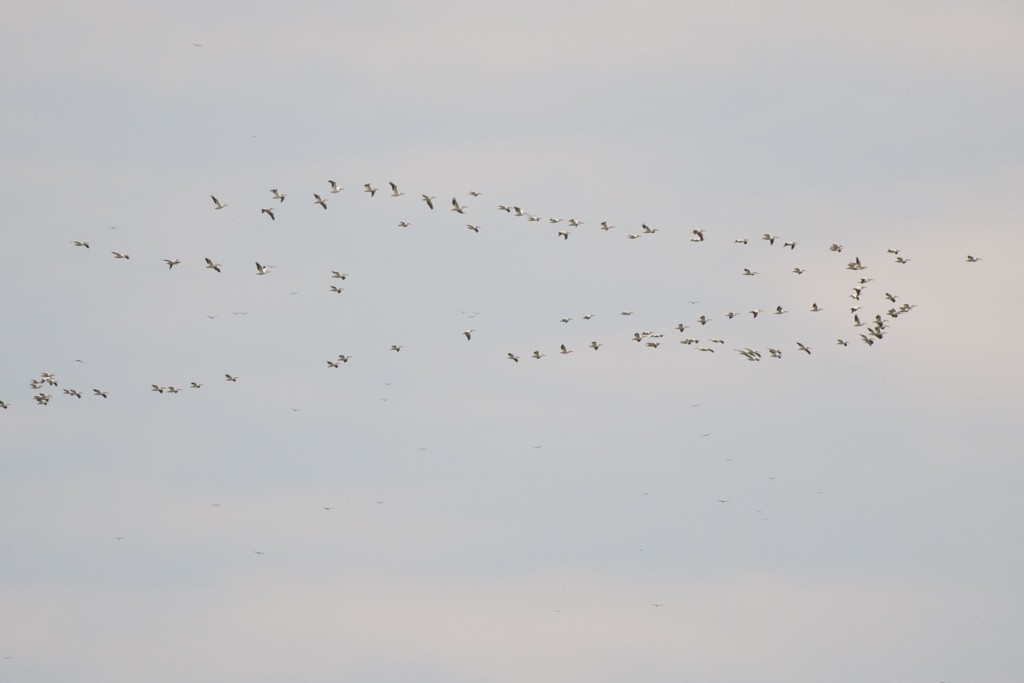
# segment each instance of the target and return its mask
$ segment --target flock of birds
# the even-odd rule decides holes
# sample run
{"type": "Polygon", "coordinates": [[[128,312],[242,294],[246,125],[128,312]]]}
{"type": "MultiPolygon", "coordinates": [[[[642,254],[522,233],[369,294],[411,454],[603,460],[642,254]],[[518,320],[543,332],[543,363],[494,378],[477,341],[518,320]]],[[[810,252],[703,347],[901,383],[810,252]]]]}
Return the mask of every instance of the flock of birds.
{"type": "MultiPolygon", "coordinates": [[[[886,291],[880,308],[869,311],[865,310],[866,293],[874,280],[863,273],[869,268],[858,255],[844,262],[844,268],[852,274],[846,307],[856,336],[835,338],[835,345],[848,348],[853,340],[870,347],[882,341],[888,334],[893,321],[914,310],[915,304],[899,301],[900,296],[886,291]]],[[[552,238],[567,241],[578,230],[585,229],[586,222],[578,218],[543,218],[512,204],[497,204],[498,211],[526,222],[553,226],[552,238]]],[[[680,335],[674,342],[704,353],[715,353],[727,343],[720,337],[691,336],[694,330],[705,330],[712,320],[706,313],[691,320],[672,324],[672,328],[680,335]]],[[[742,345],[733,350],[748,362],[758,362],[765,358],[780,360],[786,351],[785,345],[773,345],[760,349],[742,345]]],[[[53,373],[44,372],[29,381],[29,386],[39,392],[32,397],[37,405],[48,405],[54,396],[46,391],[59,385],[53,373]]],[[[645,348],[656,349],[669,342],[664,332],[649,330],[632,330],[627,338],[645,348]]],[[[276,187],[269,190],[271,205],[252,210],[254,214],[275,221],[288,196],[276,187]]],[[[751,308],[744,311],[729,311],[722,314],[728,321],[740,316],[781,316],[791,313],[782,304],[772,309],[751,308]]],[[[346,190],[339,183],[328,179],[328,188],[323,193],[311,192],[311,204],[327,211],[329,200],[346,190]]],[[[450,212],[464,216],[481,193],[473,190],[465,200],[453,195],[448,208],[450,212]]],[[[770,247],[780,242],[782,249],[796,252],[798,243],[767,232],[759,238],[770,247]]],[[[505,357],[518,364],[524,357],[539,360],[549,355],[538,349],[525,352],[507,351],[505,357]]],[[[628,240],[653,237],[663,230],[641,222],[638,231],[625,234],[628,240]]],[[[325,361],[328,368],[339,369],[352,359],[352,355],[343,353],[325,361]]],[[[690,242],[704,244],[708,239],[708,229],[692,228],[688,233],[690,242]]],[[[898,249],[891,248],[885,253],[898,265],[908,265],[911,260],[898,249]]],[[[160,394],[177,394],[184,390],[180,387],[153,383],[150,390],[160,394]]],[[[813,348],[802,340],[792,340],[790,350],[811,356],[813,348]]],[[[276,266],[254,261],[254,275],[261,277],[271,274],[276,266]]],[[[421,193],[419,198],[428,211],[438,209],[437,196],[421,193]]],[[[204,267],[218,274],[224,272],[224,265],[207,256],[204,267]]],[[[63,387],[60,394],[80,400],[88,391],[63,387]]],[[[212,210],[219,212],[232,206],[211,194],[212,210]]],[[[161,260],[172,271],[184,261],[172,255],[161,260]]],[[[575,353],[575,349],[562,342],[551,354],[564,355],[575,353]]],[[[330,270],[331,281],[345,281],[351,276],[340,270],[330,270]]],[[[396,183],[389,181],[391,199],[405,196],[396,183]]],[[[128,252],[113,250],[109,253],[117,260],[128,261],[132,258],[128,252]]],[[[381,190],[366,182],[361,191],[373,198],[381,190]]],[[[601,221],[596,227],[604,234],[616,229],[609,221],[601,221]]],[[[758,277],[760,272],[744,266],[737,274],[746,277],[758,277]]],[[[833,242],[826,247],[829,252],[840,254],[846,250],[842,244],[833,242]]],[[[598,352],[606,344],[592,339],[584,348],[598,352]]],[[[326,288],[331,294],[342,294],[346,289],[333,282],[326,288]]],[[[464,227],[473,234],[480,234],[483,226],[467,222],[464,227]]],[[[71,242],[76,248],[91,249],[90,241],[76,239],[71,242]]],[[[811,314],[826,310],[815,301],[805,308],[811,314]]],[[[95,387],[90,394],[94,397],[106,399],[109,392],[95,387]]],[[[732,240],[732,245],[747,247],[752,240],[744,237],[732,240]]],[[[477,329],[467,329],[460,332],[466,341],[472,341],[477,329]]],[[[808,269],[796,264],[790,271],[795,276],[803,276],[808,269]]],[[[383,346],[392,352],[401,352],[403,344],[383,346]]],[[[968,263],[979,263],[981,258],[970,254],[964,259],[968,263]]],[[[236,382],[238,377],[226,372],[223,381],[236,382]]],[[[398,228],[409,228],[412,224],[408,219],[397,223],[398,228]]],[[[191,380],[189,389],[200,389],[204,383],[191,380]]],[[[560,323],[567,324],[574,320],[573,315],[560,318],[560,323]]],[[[624,310],[617,314],[624,318],[634,315],[632,311],[624,310]]],[[[580,316],[583,321],[594,319],[593,313],[580,316]]],[[[7,409],[11,405],[0,399],[0,409],[7,409]]]]}

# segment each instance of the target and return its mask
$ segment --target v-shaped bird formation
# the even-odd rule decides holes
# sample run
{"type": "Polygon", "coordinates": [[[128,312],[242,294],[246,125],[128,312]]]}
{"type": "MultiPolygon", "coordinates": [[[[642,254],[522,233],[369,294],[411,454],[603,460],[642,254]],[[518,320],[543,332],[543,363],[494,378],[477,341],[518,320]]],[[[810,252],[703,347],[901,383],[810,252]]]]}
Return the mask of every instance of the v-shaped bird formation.
{"type": "MultiPolygon", "coordinates": [[[[792,356],[812,356],[822,352],[820,345],[810,345],[802,334],[759,349],[730,328],[731,321],[745,317],[767,327],[772,316],[815,314],[833,309],[848,318],[848,330],[828,342],[833,349],[851,352],[851,347],[871,348],[881,343],[896,329],[898,319],[914,311],[916,305],[885,289],[864,271],[885,259],[903,268],[912,262],[902,249],[888,248],[882,253],[851,254],[838,240],[811,246],[767,232],[758,237],[725,235],[712,227],[654,226],[638,218],[636,231],[624,234],[626,241],[661,239],[668,233],[687,235],[690,250],[717,250],[720,258],[735,257],[735,280],[759,281],[765,271],[753,268],[763,260],[757,249],[775,249],[786,255],[785,277],[802,277],[811,270],[806,261],[815,260],[815,267],[850,273],[845,297],[822,305],[830,291],[807,295],[806,301],[789,301],[777,304],[767,317],[762,309],[710,311],[662,322],[669,335],[655,328],[636,330],[627,325],[633,311],[610,311],[562,316],[559,322],[574,329],[599,315],[621,319],[616,338],[594,339],[585,329],[569,342],[560,334],[536,341],[539,348],[505,349],[493,356],[519,363],[524,357],[536,361],[555,356],[568,356],[577,350],[607,354],[610,346],[631,347],[664,353],[669,347],[712,355],[731,347],[737,358],[748,362],[779,361],[792,356]]],[[[494,230],[549,230],[553,247],[573,248],[573,237],[587,230],[607,241],[608,249],[615,249],[617,228],[610,221],[536,215],[514,203],[492,203],[481,200],[481,191],[451,194],[448,208],[470,239],[479,240],[494,230]],[[463,215],[472,214],[474,223],[464,223],[463,215]]],[[[111,242],[106,251],[125,267],[153,269],[153,278],[162,273],[178,277],[191,265],[212,271],[211,277],[220,277],[225,271],[246,270],[259,277],[274,274],[276,267],[263,261],[268,255],[253,255],[249,263],[220,262],[208,254],[168,254],[130,255],[111,242]]],[[[240,213],[245,220],[266,216],[274,223],[291,212],[301,214],[304,207],[287,198],[304,195],[322,211],[344,211],[344,187],[334,180],[326,180],[326,187],[285,193],[278,187],[267,190],[273,206],[238,206],[211,194],[212,210],[220,217],[240,213]]],[[[396,226],[409,229],[415,211],[436,212],[438,195],[418,192],[410,199],[395,181],[387,181],[391,191],[377,198],[378,188],[369,182],[361,184],[365,200],[397,202],[411,215],[396,226]]],[[[54,397],[44,389],[59,385],[53,373],[44,372],[28,381],[29,388],[40,391],[30,398],[38,405],[47,406],[54,397]]],[[[338,270],[325,270],[323,294],[352,296],[330,280],[348,280],[351,274],[338,270]]],[[[475,344],[489,332],[486,328],[454,329],[451,337],[475,344]]],[[[158,394],[173,395],[182,391],[178,386],[140,380],[139,386],[158,394]]],[[[325,360],[328,369],[341,369],[354,357],[348,352],[325,360]]],[[[399,344],[391,339],[380,339],[379,349],[397,352],[415,345],[399,344]]],[[[948,257],[950,261],[977,265],[983,258],[972,254],[948,257]]],[[[97,240],[73,239],[70,244],[88,251],[97,240]]],[[[84,393],[68,386],[59,395],[81,400],[84,393]]],[[[715,287],[735,287],[727,272],[715,287]]],[[[0,410],[24,402],[16,399],[0,402],[0,410]]],[[[92,389],[92,397],[109,398],[106,390],[92,389]]],[[[188,386],[194,391],[204,384],[189,377],[188,386]]],[[[224,382],[238,382],[238,377],[224,372],[224,382]]],[[[680,308],[688,311],[699,302],[689,300],[680,308]]],[[[808,335],[812,335],[812,317],[808,315],[808,335]]],[[[681,258],[695,255],[680,253],[681,258]]]]}

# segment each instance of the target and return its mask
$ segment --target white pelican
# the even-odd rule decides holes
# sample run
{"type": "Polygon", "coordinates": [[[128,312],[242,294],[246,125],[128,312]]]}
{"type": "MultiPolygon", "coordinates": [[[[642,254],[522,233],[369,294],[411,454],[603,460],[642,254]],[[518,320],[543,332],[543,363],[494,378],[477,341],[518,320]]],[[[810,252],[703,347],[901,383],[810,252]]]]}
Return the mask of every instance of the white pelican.
{"type": "Polygon", "coordinates": [[[466,340],[471,340],[471,334],[476,331],[474,330],[476,329],[467,329],[469,330],[465,330],[462,334],[468,339],[466,340]]]}
{"type": "Polygon", "coordinates": [[[108,396],[107,392],[103,390],[93,388],[93,394],[100,397],[107,398],[108,396]]]}
{"type": "Polygon", "coordinates": [[[459,205],[456,198],[452,197],[452,207],[450,210],[458,213],[463,214],[466,207],[459,205]]]}
{"type": "Polygon", "coordinates": [[[784,310],[782,306],[780,305],[775,308],[774,314],[779,315],[781,315],[786,313],[789,311],[784,310]]]}
{"type": "Polygon", "coordinates": [[[794,273],[798,275],[800,275],[806,272],[806,270],[798,267],[794,267],[792,271],[794,273]]]}
{"type": "Polygon", "coordinates": [[[761,239],[769,242],[770,245],[773,245],[775,240],[779,237],[776,235],[772,235],[769,233],[764,233],[761,239]]]}
{"type": "Polygon", "coordinates": [[[115,252],[111,252],[115,258],[116,259],[123,259],[127,260],[131,258],[128,254],[114,251],[115,252]]]}
{"type": "Polygon", "coordinates": [[[744,268],[743,271],[743,275],[748,276],[754,276],[759,274],[758,272],[754,271],[752,271],[748,268],[744,268]]]}
{"type": "Polygon", "coordinates": [[[261,213],[267,214],[272,220],[276,220],[274,213],[274,209],[272,208],[262,208],[261,213]]]}
{"type": "Polygon", "coordinates": [[[219,273],[221,272],[222,264],[216,263],[209,258],[205,258],[206,264],[207,262],[206,268],[212,269],[219,273]]]}
{"type": "Polygon", "coordinates": [[[704,229],[694,229],[690,232],[692,232],[693,236],[690,241],[696,242],[700,242],[704,241],[704,229]]]}
{"type": "Polygon", "coordinates": [[[535,350],[531,355],[533,359],[539,359],[542,357],[546,355],[547,354],[542,354],[539,350],[535,350]]]}
{"type": "Polygon", "coordinates": [[[703,326],[704,325],[705,325],[712,320],[711,319],[707,319],[705,315],[701,315],[697,320],[697,322],[703,326]]]}
{"type": "Polygon", "coordinates": [[[794,241],[787,241],[789,242],[784,242],[783,247],[784,248],[788,247],[792,250],[796,248],[795,247],[797,243],[794,241]]]}
{"type": "Polygon", "coordinates": [[[351,356],[349,355],[339,354],[337,360],[343,363],[347,363],[350,360],[351,356]]]}
{"type": "Polygon", "coordinates": [[[812,303],[812,305],[810,311],[813,312],[819,312],[823,310],[816,303],[812,303]]]}
{"type": "Polygon", "coordinates": [[[797,344],[798,349],[805,352],[809,355],[811,354],[811,347],[806,346],[806,345],[801,342],[798,341],[797,344]]]}
{"type": "Polygon", "coordinates": [[[214,203],[215,210],[219,210],[228,206],[226,203],[221,203],[215,196],[211,195],[211,198],[214,203]]]}
{"type": "Polygon", "coordinates": [[[560,346],[560,353],[564,355],[574,352],[571,350],[567,349],[565,345],[563,344],[561,345],[560,346]]]}
{"type": "Polygon", "coordinates": [[[237,382],[237,376],[234,376],[230,374],[225,373],[225,381],[232,382],[237,382]]]}
{"type": "Polygon", "coordinates": [[[377,188],[372,187],[370,183],[365,183],[363,192],[369,193],[373,197],[377,190],[377,188]]]}
{"type": "Polygon", "coordinates": [[[196,382],[194,381],[190,383],[190,388],[198,389],[202,387],[202,383],[196,382]]]}
{"type": "Polygon", "coordinates": [[[760,309],[753,309],[748,312],[751,313],[752,317],[756,319],[756,318],[760,312],[764,312],[760,309]]]}
{"type": "Polygon", "coordinates": [[[332,275],[332,278],[341,279],[343,280],[347,278],[348,274],[337,271],[331,271],[332,275]]]}
{"type": "Polygon", "coordinates": [[[599,343],[596,341],[592,341],[589,346],[591,348],[595,350],[598,350],[604,344],[599,343]]]}
{"type": "Polygon", "coordinates": [[[966,258],[966,262],[970,263],[974,263],[978,262],[983,259],[971,255],[967,255],[966,258]]]}
{"type": "Polygon", "coordinates": [[[325,211],[327,209],[326,202],[319,194],[314,193],[314,204],[320,204],[325,211]]]}
{"type": "Polygon", "coordinates": [[[511,352],[507,352],[507,358],[514,361],[518,363],[520,359],[518,359],[520,358],[511,352]]]}
{"type": "Polygon", "coordinates": [[[152,385],[151,386],[151,391],[159,393],[164,393],[165,388],[158,385],[154,384],[152,385]]]}
{"type": "Polygon", "coordinates": [[[600,229],[604,231],[608,231],[609,230],[614,229],[615,226],[611,225],[606,221],[602,221],[600,225],[600,229]]]}
{"type": "Polygon", "coordinates": [[[909,263],[911,259],[897,256],[895,260],[896,264],[905,264],[909,263]]]}
{"type": "Polygon", "coordinates": [[[71,242],[76,246],[86,248],[90,248],[90,244],[89,243],[84,241],[75,240],[71,242]]]}
{"type": "Polygon", "coordinates": [[[282,194],[276,189],[271,189],[270,191],[272,194],[272,198],[278,200],[279,202],[283,202],[287,195],[282,194]]]}
{"type": "Polygon", "coordinates": [[[168,265],[169,269],[171,269],[176,265],[180,264],[182,262],[178,259],[164,259],[163,261],[168,265]]]}
{"type": "Polygon", "coordinates": [[[332,180],[328,180],[330,188],[330,193],[339,193],[345,189],[332,180]]]}
{"type": "Polygon", "coordinates": [[[340,367],[340,363],[335,361],[329,360],[326,361],[328,367],[333,368],[338,368],[340,367]]]}
{"type": "Polygon", "coordinates": [[[478,191],[470,191],[468,192],[469,196],[476,197],[480,196],[482,194],[478,191]]]}
{"type": "Polygon", "coordinates": [[[734,243],[744,245],[748,244],[748,239],[744,238],[740,238],[742,239],[734,239],[734,243]]]}
{"type": "Polygon", "coordinates": [[[849,342],[845,340],[841,339],[837,339],[837,344],[845,347],[849,345],[849,342]]]}
{"type": "Polygon", "coordinates": [[[410,227],[410,223],[405,221],[401,221],[398,223],[398,227],[405,228],[410,227]]]}
{"type": "Polygon", "coordinates": [[[399,345],[391,345],[389,350],[396,351],[394,352],[399,352],[403,346],[399,345]]]}
{"type": "Polygon", "coordinates": [[[558,231],[557,234],[558,237],[562,237],[566,241],[569,237],[570,233],[567,231],[558,231]]]}
{"type": "Polygon", "coordinates": [[[389,184],[392,189],[391,195],[389,196],[395,197],[399,197],[404,195],[405,193],[398,190],[396,183],[389,181],[389,184]]]}
{"type": "Polygon", "coordinates": [[[0,400],[0,409],[5,409],[5,411],[8,407],[8,403],[7,405],[4,401],[0,400]]]}
{"type": "Polygon", "coordinates": [[[334,293],[342,293],[344,290],[344,288],[332,285],[329,290],[334,293]]]}
{"type": "Polygon", "coordinates": [[[466,224],[466,228],[478,234],[480,229],[478,225],[468,224],[466,224]]]}
{"type": "Polygon", "coordinates": [[[257,275],[264,275],[269,273],[272,266],[266,266],[259,264],[261,263],[256,262],[257,275]]]}
{"type": "Polygon", "coordinates": [[[830,251],[837,252],[842,252],[844,248],[844,246],[836,243],[832,243],[829,248],[830,251]]]}
{"type": "Polygon", "coordinates": [[[433,201],[437,197],[424,194],[421,194],[421,199],[426,203],[428,207],[432,210],[434,210],[433,201]]]}
{"type": "Polygon", "coordinates": [[[64,394],[80,399],[82,398],[81,392],[74,389],[66,388],[62,390],[64,394]]]}

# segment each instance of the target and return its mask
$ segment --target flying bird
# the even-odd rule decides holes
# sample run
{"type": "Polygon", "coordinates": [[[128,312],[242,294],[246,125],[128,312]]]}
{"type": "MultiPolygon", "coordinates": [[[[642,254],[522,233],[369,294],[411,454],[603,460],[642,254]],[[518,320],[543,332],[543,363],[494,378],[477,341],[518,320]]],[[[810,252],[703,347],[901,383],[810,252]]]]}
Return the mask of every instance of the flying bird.
{"type": "Polygon", "coordinates": [[[282,194],[276,189],[271,189],[270,191],[272,194],[272,198],[278,200],[279,202],[283,202],[287,195],[282,194]]]}
{"type": "Polygon", "coordinates": [[[437,197],[424,194],[421,194],[421,199],[426,203],[428,207],[432,210],[434,209],[433,201],[437,197]]]}
{"type": "Polygon", "coordinates": [[[205,258],[206,264],[207,262],[206,268],[212,269],[219,273],[221,272],[222,264],[216,263],[209,258],[205,258]]]}
{"type": "Polygon", "coordinates": [[[389,184],[392,189],[391,195],[389,196],[395,197],[399,197],[404,195],[406,193],[398,191],[397,185],[393,182],[389,182],[389,184]]]}
{"type": "Polygon", "coordinates": [[[77,240],[73,240],[72,242],[74,246],[82,247],[86,248],[90,248],[90,244],[88,242],[84,241],[77,240]]]}
{"type": "Polygon", "coordinates": [[[458,213],[463,214],[466,207],[462,206],[458,203],[456,198],[452,197],[452,207],[450,210],[458,213]]]}
{"type": "Polygon", "coordinates": [[[214,204],[214,209],[219,210],[224,208],[229,205],[225,203],[221,203],[215,196],[211,195],[211,198],[214,204]]]}
{"type": "Polygon", "coordinates": [[[314,193],[314,204],[318,204],[325,210],[327,209],[326,202],[319,194],[314,193]]]}
{"type": "Polygon", "coordinates": [[[113,255],[115,259],[122,259],[127,260],[131,258],[128,254],[114,251],[115,252],[111,252],[113,255]]]}
{"type": "Polygon", "coordinates": [[[339,193],[345,189],[340,187],[336,182],[332,180],[328,180],[330,188],[330,193],[339,193]]]}
{"type": "Polygon", "coordinates": [[[363,192],[369,193],[373,197],[377,190],[377,188],[372,187],[370,183],[365,183],[363,192]]]}
{"type": "Polygon", "coordinates": [[[271,219],[272,220],[276,220],[274,213],[274,209],[272,208],[262,208],[261,213],[267,214],[271,219]]]}
{"type": "Polygon", "coordinates": [[[171,269],[176,265],[177,265],[181,263],[180,259],[164,259],[163,261],[168,265],[169,269],[171,269]]]}
{"type": "Polygon", "coordinates": [[[256,262],[257,275],[263,275],[268,274],[273,266],[266,266],[262,265],[258,262],[256,262]]]}

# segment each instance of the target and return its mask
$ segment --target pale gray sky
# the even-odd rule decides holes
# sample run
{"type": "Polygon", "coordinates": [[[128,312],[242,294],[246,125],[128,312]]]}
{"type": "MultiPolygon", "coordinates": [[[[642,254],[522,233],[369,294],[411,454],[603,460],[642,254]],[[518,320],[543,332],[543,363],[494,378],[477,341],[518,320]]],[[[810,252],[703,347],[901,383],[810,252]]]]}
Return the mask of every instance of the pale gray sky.
{"type": "Polygon", "coordinates": [[[5,187],[0,278],[4,349],[0,378],[0,536],[0,681],[458,681],[774,683],[887,681],[1005,683],[1021,680],[1024,613],[1020,436],[1019,280],[1024,83],[1023,10],[1011,3],[565,2],[314,3],[40,3],[8,10],[0,30],[0,169],[5,187]],[[849,309],[859,303],[865,323],[894,306],[913,305],[869,348],[849,309]],[[30,388],[42,372],[55,373],[59,387],[30,388]],[[521,207],[540,221],[499,212],[498,203],[521,207]],[[857,303],[850,296],[859,277],[871,278],[857,303]]]}

